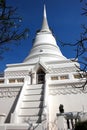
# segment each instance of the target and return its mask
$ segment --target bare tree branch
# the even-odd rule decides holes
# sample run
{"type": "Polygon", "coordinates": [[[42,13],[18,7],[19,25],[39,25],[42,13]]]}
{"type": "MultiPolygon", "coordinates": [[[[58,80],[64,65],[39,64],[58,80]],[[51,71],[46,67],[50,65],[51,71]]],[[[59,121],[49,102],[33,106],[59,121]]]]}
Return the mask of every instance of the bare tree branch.
{"type": "MultiPolygon", "coordinates": [[[[1,47],[6,44],[7,45],[8,45],[13,41],[17,41],[23,39],[25,39],[28,35],[29,30],[28,28],[24,29],[22,29],[21,24],[22,18],[18,15],[17,15],[16,11],[17,13],[17,8],[13,8],[12,6],[8,6],[6,2],[6,0],[0,0],[0,52],[2,49],[1,47]]],[[[3,50],[5,49],[3,46],[3,50]]]]}

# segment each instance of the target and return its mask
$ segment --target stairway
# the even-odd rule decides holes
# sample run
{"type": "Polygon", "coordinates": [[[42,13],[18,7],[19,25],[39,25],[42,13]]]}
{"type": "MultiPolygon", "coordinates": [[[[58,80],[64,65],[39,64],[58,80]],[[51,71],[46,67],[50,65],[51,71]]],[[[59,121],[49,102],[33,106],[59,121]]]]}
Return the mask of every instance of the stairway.
{"type": "Polygon", "coordinates": [[[42,117],[43,108],[44,92],[44,85],[42,84],[38,84],[36,85],[27,85],[24,92],[23,96],[22,101],[18,115],[18,119],[19,119],[21,123],[28,122],[37,123],[41,123],[42,117]]]}

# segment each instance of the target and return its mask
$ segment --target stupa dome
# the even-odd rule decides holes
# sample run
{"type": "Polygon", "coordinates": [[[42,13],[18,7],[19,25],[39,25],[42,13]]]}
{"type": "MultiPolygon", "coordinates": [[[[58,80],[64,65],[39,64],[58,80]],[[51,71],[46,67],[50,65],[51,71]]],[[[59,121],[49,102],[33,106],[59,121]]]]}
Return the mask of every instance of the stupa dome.
{"type": "Polygon", "coordinates": [[[39,32],[38,31],[34,40],[33,46],[29,54],[25,59],[24,62],[30,63],[31,62],[38,62],[39,58],[40,59],[45,62],[47,61],[64,60],[67,58],[65,57],[64,57],[60,50],[58,46],[55,38],[53,34],[48,25],[47,17],[46,12],[46,8],[44,4],[44,12],[42,26],[41,30],[39,32]]]}

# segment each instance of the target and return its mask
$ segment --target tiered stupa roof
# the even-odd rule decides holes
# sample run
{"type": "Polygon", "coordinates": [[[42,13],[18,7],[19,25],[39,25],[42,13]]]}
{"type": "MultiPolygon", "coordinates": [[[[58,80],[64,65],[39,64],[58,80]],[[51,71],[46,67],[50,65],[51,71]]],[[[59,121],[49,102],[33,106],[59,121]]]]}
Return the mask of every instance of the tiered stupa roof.
{"type": "Polygon", "coordinates": [[[64,60],[67,58],[65,57],[64,57],[60,50],[58,46],[55,38],[52,33],[52,32],[49,27],[47,19],[46,10],[45,4],[44,7],[44,12],[42,26],[41,30],[39,32],[38,31],[34,40],[33,46],[28,56],[25,58],[24,63],[28,63],[37,62],[40,60],[44,61],[42,62],[51,61],[59,61],[64,60]]]}

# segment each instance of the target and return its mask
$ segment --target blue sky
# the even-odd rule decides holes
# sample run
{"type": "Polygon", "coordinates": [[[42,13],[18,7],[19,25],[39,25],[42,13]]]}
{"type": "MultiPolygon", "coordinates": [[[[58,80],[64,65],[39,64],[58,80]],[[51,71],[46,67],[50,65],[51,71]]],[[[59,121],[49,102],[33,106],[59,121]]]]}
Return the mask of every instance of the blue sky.
{"type": "MultiPolygon", "coordinates": [[[[75,55],[74,49],[70,47],[62,47],[60,43],[58,41],[61,40],[65,42],[70,42],[75,43],[79,38],[82,31],[81,24],[83,24],[87,22],[87,20],[85,16],[81,16],[83,4],[79,2],[81,1],[79,0],[45,0],[46,7],[47,11],[47,17],[49,26],[52,28],[57,41],[58,46],[59,46],[64,56],[65,56],[68,58],[73,58],[75,55]]],[[[25,28],[25,27],[30,29],[29,36],[29,38],[25,40],[21,40],[20,43],[22,43],[18,46],[12,45],[10,45],[11,50],[3,54],[4,58],[4,59],[0,61],[0,71],[2,71],[6,68],[6,64],[20,63],[23,62],[23,61],[28,54],[32,46],[32,40],[35,36],[36,30],[40,29],[42,24],[43,14],[43,10],[44,0],[7,0],[9,4],[15,7],[19,7],[17,11],[20,16],[22,16],[23,20],[22,23],[22,27],[25,28]]]]}

